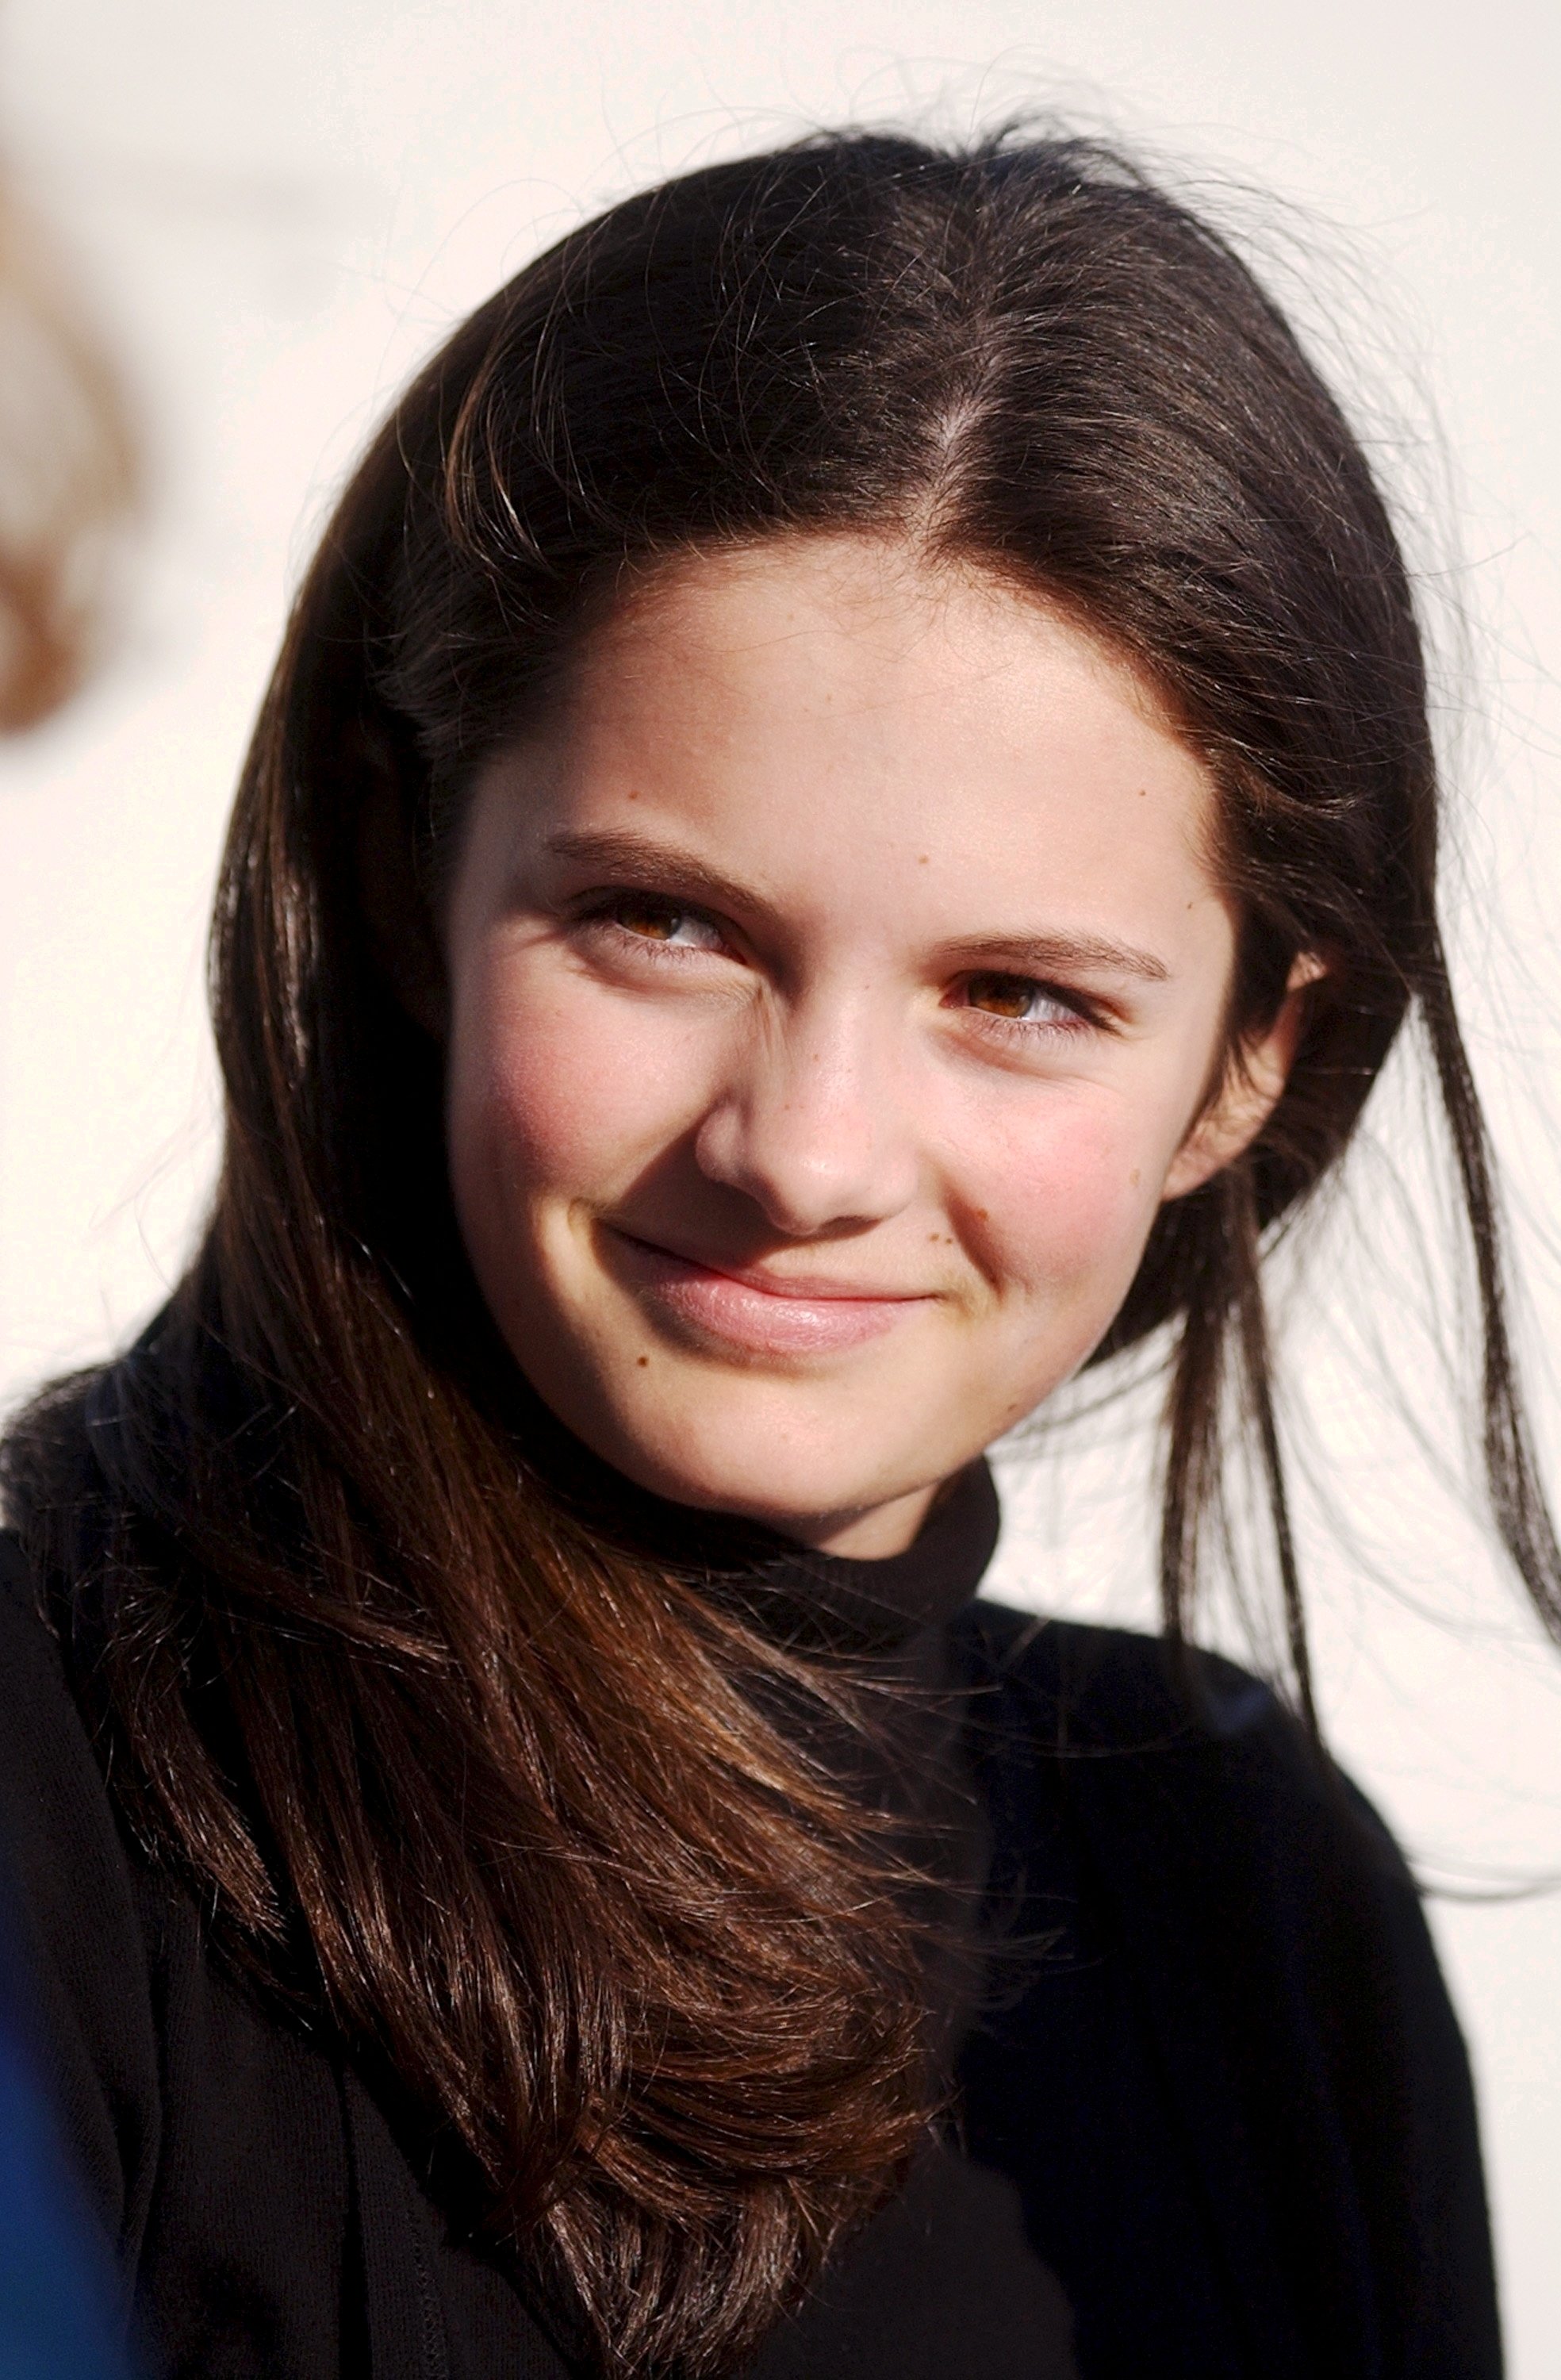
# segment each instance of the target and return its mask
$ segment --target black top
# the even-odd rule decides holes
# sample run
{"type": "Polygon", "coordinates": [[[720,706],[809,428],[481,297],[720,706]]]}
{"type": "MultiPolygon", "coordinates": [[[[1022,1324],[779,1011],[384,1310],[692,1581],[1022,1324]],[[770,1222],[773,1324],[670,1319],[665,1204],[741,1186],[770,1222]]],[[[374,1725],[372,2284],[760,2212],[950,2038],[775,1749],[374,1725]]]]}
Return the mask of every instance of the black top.
{"type": "MultiPolygon", "coordinates": [[[[980,1470],[944,1502],[908,1555],[874,1564],[798,1556],[714,1584],[790,1634],[819,1627],[897,1682],[926,1765],[862,1779],[943,1846],[949,1906],[965,1909],[984,1878],[985,1998],[958,2019],[959,2143],[929,2151],[903,2197],[859,2238],[813,2303],[770,2336],[752,2380],[1057,2380],[1070,2373],[1064,2292],[1083,2380],[1497,2380],[1501,2360],[1469,2069],[1409,1876],[1366,1805],[1326,1774],[1264,1687],[1212,1659],[1192,1717],[1154,1639],[1026,1617],[971,1599],[996,1535],[991,1488],[980,1470]]],[[[192,2380],[561,2380],[569,2368],[527,2310],[520,2283],[450,2234],[375,2098],[339,2046],[262,2007],[209,1955],[198,1908],[127,1847],[15,1540],[0,1539],[0,1660],[9,1708],[0,1730],[0,1805],[40,2013],[42,2054],[88,2187],[163,2371],[192,2380]]]]}

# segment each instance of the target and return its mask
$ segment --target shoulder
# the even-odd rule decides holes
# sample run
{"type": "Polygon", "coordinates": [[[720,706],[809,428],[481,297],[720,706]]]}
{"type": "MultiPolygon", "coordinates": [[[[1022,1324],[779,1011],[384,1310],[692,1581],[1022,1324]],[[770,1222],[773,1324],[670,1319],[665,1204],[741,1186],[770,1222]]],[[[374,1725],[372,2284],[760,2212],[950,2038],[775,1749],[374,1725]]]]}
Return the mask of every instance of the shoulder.
{"type": "Polygon", "coordinates": [[[77,1700],[55,1626],[17,1536],[0,1531],[0,1888],[10,1900],[12,1919],[36,1933],[39,1949],[55,1956],[84,1984],[102,1970],[124,1983],[124,1938],[139,1929],[137,1879],[139,1864],[124,1837],[89,1725],[77,1700]]]}
{"type": "Polygon", "coordinates": [[[1373,2058],[1386,2041],[1419,2033],[1425,2056],[1456,2078],[1463,2055],[1411,1874],[1388,1829],[1358,1788],[1319,1750],[1269,1687],[1236,1665],[1211,1654],[1195,1654],[1184,1675],[1163,1640],[1126,1631],[1034,1619],[990,1605],[970,1622],[974,1665],[997,1689],[988,1751],[998,1833],[1020,1864],[1044,1808],[1062,1806],[1125,1942],[1160,1974],[1177,1967],[1215,1999],[1266,1985],[1271,2004],[1338,2040],[1349,2032],[1373,2058]]]}
{"type": "Polygon", "coordinates": [[[50,1900],[85,1903],[103,1918],[127,1876],[128,1863],[91,1736],[71,1684],[54,1625],[19,1541],[13,1532],[0,1532],[0,1819],[13,1884],[54,1885],[50,1900]]]}
{"type": "MultiPolygon", "coordinates": [[[[1077,1888],[1134,1989],[1162,2072],[1246,2269],[1277,2255],[1324,2330],[1335,2320],[1317,2299],[1317,2274],[1351,2275],[1334,2338],[1382,2337],[1385,2370],[1458,2375],[1499,2371],[1488,2231],[1470,2066],[1410,1873],[1382,1821],[1262,1682],[1216,1656],[1195,1656],[1185,1680],[1160,1639],[978,1606],[963,1622],[971,1675],[988,1686],[987,1768],[998,1872],[1009,1871],[1022,1903],[1031,1866],[1045,1877],[1047,1833],[1061,1821],[1076,1857],[1077,1888]],[[1252,2232],[1263,2206],[1276,2218],[1260,2240],[1252,2232]]],[[[1051,1901],[1033,1920],[1056,1924],[1051,1901]]],[[[1315,2368],[1339,2367],[1332,2348],[1315,2368]]]]}
{"type": "Polygon", "coordinates": [[[43,1598],[17,1535],[0,1530],[0,1688],[5,1721],[0,1730],[0,1803],[13,1856],[35,1835],[91,1833],[91,1815],[106,1814],[106,1799],[86,1730],[68,1681],[57,1639],[45,1611],[43,1598]]]}
{"type": "Polygon", "coordinates": [[[1348,1880],[1351,1904],[1414,1901],[1415,1887],[1387,1828],[1357,1787],[1331,1763],[1267,1684],[1220,1655],[1193,1649],[1181,1663],[1163,1638],[1126,1630],[1036,1617],[981,1602],[965,1618],[967,1658],[996,1692],[998,1757],[1010,1771],[1047,1769],[1073,1804],[1112,1866],[1155,1862],[1222,1894],[1232,1890],[1251,1916],[1263,1905],[1329,1904],[1348,1880]]]}
{"type": "Polygon", "coordinates": [[[1284,1720],[1283,1709],[1269,1686],[1221,1656],[1193,1649],[1185,1678],[1180,1675],[1171,1649],[1162,1637],[1118,1628],[1032,1615],[981,1598],[961,1619],[980,1664],[1018,1689],[1041,1712],[1054,1714],[1078,1740],[1104,1748],[1140,1750],[1204,1737],[1232,1740],[1284,1720]]]}
{"type": "Polygon", "coordinates": [[[69,2149],[111,2237],[123,2243],[137,2225],[155,2138],[158,2063],[151,1961],[137,1876],[26,1558],[15,1535],[0,1532],[0,1922],[7,1964],[16,1976],[19,2021],[33,2044],[40,2077],[59,2118],[69,2149]]]}

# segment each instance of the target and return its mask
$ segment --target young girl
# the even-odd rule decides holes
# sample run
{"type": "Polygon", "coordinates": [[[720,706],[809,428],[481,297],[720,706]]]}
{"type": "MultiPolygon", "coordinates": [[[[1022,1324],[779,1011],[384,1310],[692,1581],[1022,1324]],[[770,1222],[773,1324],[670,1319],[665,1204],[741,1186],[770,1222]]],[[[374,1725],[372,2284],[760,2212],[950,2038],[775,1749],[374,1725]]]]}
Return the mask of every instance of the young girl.
{"type": "Polygon", "coordinates": [[[1559,1569],[1509,1366],[1485,1145],[1437,935],[1435,782],[1410,587],[1361,452],[1281,317],[1220,237],[1109,152],[1074,141],[1001,140],[962,154],[852,135],[698,173],[615,208],[526,270],[457,333],[403,398],[345,493],[299,599],[241,786],[217,907],[213,982],[228,1139],[212,1223],[187,1279],[127,1355],[45,1396],[9,1439],[5,1765],[10,1848],[58,2098],[153,2369],[215,2379],[498,2380],[498,2374],[928,2380],[1487,2380],[1500,2357],[1469,2076],[1410,1880],[1376,1822],[1316,1748],[1265,1353],[1259,1250],[1335,1166],[1406,1017],[1429,1036],[1480,1262],[1490,1491],[1512,1558],[1554,1618],[1559,1569]],[[1163,1330],[1170,1350],[1162,1563],[1168,1641],[1032,1621],[974,1600],[998,1527],[983,1450],[1081,1366],[1163,1330]],[[1181,1638],[1233,1413],[1268,1481],[1301,1715],[1181,1638]]]}

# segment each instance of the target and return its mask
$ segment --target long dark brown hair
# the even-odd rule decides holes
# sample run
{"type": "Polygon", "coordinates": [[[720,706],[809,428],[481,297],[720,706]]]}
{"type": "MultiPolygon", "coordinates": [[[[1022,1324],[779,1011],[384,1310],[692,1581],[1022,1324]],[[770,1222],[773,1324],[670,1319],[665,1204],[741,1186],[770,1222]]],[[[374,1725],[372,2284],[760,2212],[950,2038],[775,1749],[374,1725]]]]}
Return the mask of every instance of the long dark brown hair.
{"type": "Polygon", "coordinates": [[[365,909],[365,865],[432,885],[473,771],[541,698],[625,576],[718,544],[854,527],[979,565],[1087,622],[1151,677],[1211,772],[1240,928],[1231,1042],[1276,1013],[1298,953],[1321,956],[1289,1087],[1247,1159],[1162,1213],[1105,1352],[1171,1329],[1162,1572],[1168,1627],[1183,1629],[1236,1402],[1267,1477],[1299,1694],[1310,1694],[1266,1354],[1259,1249],[1338,1160],[1392,1043],[1415,1012],[1432,1050],[1472,1233],[1483,1320],[1485,1454],[1498,1528],[1548,1621],[1561,1625],[1558,1562],[1514,1386],[1487,1145],[1449,990],[1435,908],[1437,792],[1413,597],[1382,498],[1344,417],[1275,306],[1225,239],[1113,152],[1074,140],[1006,136],[954,154],[898,138],[850,134],[699,172],[619,205],[531,264],[458,331],[406,392],[346,490],[299,596],[243,777],[220,887],[212,968],[228,1139],[212,1227],[173,1303],[129,1357],[45,1399],[11,1439],[10,1502],[46,1578],[76,1581],[83,1682],[130,1823],[199,1888],[218,1936],[397,2085],[467,2163],[490,2237],[516,2252],[605,2374],[726,2374],[902,2169],[926,2113],[914,1940],[861,1820],[777,1721],[777,1689],[849,1703],[846,1684],[764,1640],[555,1480],[536,1414],[483,1313],[458,1244],[443,1169],[440,1048],[402,1005],[365,909]]]}

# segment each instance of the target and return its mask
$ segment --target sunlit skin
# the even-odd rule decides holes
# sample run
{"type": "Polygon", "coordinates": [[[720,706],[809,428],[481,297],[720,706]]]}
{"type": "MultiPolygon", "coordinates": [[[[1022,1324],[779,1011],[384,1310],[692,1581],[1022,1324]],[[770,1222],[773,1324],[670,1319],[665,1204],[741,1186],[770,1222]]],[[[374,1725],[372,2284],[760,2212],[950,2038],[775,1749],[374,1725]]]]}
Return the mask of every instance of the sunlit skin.
{"type": "Polygon", "coordinates": [[[450,1165],[460,1224],[482,1290],[516,1359],[547,1402],[599,1455],[672,1500],[756,1517],[816,1548],[879,1557],[910,1543],[938,1485],[1046,1399],[1099,1342],[1126,1293],[1160,1202],[1186,1193],[1246,1143],[1282,1084],[1293,1002],[1217,1097],[1236,929],[1210,864],[1213,789],[1135,672],[1049,607],[975,573],[932,566],[889,540],[794,538],[677,564],[592,634],[556,712],[489,763],[474,788],[443,914],[450,1165]]]}

